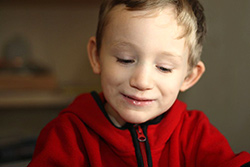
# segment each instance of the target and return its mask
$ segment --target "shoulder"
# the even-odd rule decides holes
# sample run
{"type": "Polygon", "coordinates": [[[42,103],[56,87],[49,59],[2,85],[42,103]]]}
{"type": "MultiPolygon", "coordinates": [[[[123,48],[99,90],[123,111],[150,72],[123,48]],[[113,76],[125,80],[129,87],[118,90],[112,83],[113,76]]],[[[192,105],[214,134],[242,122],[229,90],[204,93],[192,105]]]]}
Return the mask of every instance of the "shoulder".
{"type": "Polygon", "coordinates": [[[196,110],[185,110],[187,111],[183,112],[181,125],[180,128],[180,134],[182,142],[182,144],[187,147],[185,148],[190,148],[190,152],[193,148],[193,152],[195,150],[200,153],[203,153],[209,151],[207,150],[218,153],[222,150],[225,151],[225,150],[230,152],[232,150],[231,149],[226,139],[220,131],[212,124],[210,122],[208,118],[202,111],[196,110]],[[215,150],[209,150],[213,148],[215,150]],[[218,149],[219,147],[221,150],[218,149]],[[214,151],[217,150],[218,152],[214,151]],[[217,146],[220,145],[220,147],[217,146]]]}
{"type": "Polygon", "coordinates": [[[77,115],[76,115],[72,113],[65,113],[59,115],[48,123],[42,130],[40,133],[40,137],[48,138],[50,136],[66,136],[70,134],[72,137],[72,134],[70,133],[74,132],[74,129],[78,129],[80,128],[78,127],[83,125],[77,115]]]}
{"type": "Polygon", "coordinates": [[[207,122],[208,123],[209,123],[209,119],[208,118],[203,111],[197,110],[186,110],[183,114],[183,121],[187,123],[192,123],[190,122],[198,124],[207,122]]]}
{"type": "Polygon", "coordinates": [[[83,120],[82,122],[81,114],[89,115],[87,114],[90,114],[85,112],[89,111],[86,106],[91,106],[92,103],[94,106],[93,102],[89,102],[93,99],[91,94],[89,93],[83,93],[85,94],[81,94],[75,98],[71,104],[60,112],[57,117],[52,120],[42,129],[42,133],[51,133],[51,131],[62,132],[72,131],[72,129],[78,128],[78,127],[83,125],[83,120]]]}
{"type": "MultiPolygon", "coordinates": [[[[189,110],[186,108],[182,111],[180,120],[178,124],[178,128],[177,128],[179,132],[181,137],[185,140],[188,138],[198,139],[199,138],[203,136],[208,136],[210,137],[214,135],[217,136],[222,136],[222,135],[214,125],[210,123],[209,119],[203,111],[197,110],[189,110]]],[[[179,102],[182,103],[184,102],[179,102]]]]}
{"type": "Polygon", "coordinates": [[[220,134],[220,133],[214,125],[210,122],[208,117],[205,114],[205,113],[199,110],[185,110],[187,111],[183,112],[182,119],[182,131],[186,131],[190,136],[195,136],[200,134],[205,135],[205,134],[207,135],[213,133],[215,133],[220,134]]]}
{"type": "Polygon", "coordinates": [[[74,130],[74,131],[78,131],[80,128],[80,131],[86,131],[90,128],[94,131],[100,131],[101,128],[102,130],[102,126],[106,126],[110,124],[109,120],[106,117],[101,108],[101,99],[97,99],[100,97],[99,96],[96,92],[95,94],[91,93],[92,94],[88,93],[87,94],[83,94],[79,96],[66,108],[62,111],[60,113],[57,117],[49,123],[45,129],[55,128],[59,130],[57,131],[62,131],[66,132],[74,130]]]}
{"type": "Polygon", "coordinates": [[[45,126],[40,133],[36,143],[36,146],[30,166],[38,166],[42,163],[46,166],[52,166],[52,164],[55,166],[61,166],[63,163],[66,166],[82,166],[80,165],[73,165],[77,163],[85,163],[83,155],[85,155],[85,147],[81,134],[88,132],[87,128],[75,114],[69,113],[65,113],[59,115],[45,126]],[[72,165],[72,159],[75,160],[77,159],[80,161],[74,161],[72,165]]]}
{"type": "Polygon", "coordinates": [[[77,96],[69,106],[60,112],[60,115],[64,115],[62,114],[69,113],[74,114],[80,118],[83,119],[90,116],[94,114],[93,111],[100,111],[102,106],[102,102],[99,101],[101,101],[98,94],[96,92],[92,92],[90,93],[85,93],[78,96],[77,96]]]}
{"type": "Polygon", "coordinates": [[[191,110],[187,109],[187,105],[183,102],[179,100],[176,100],[176,101],[172,107],[175,113],[179,113],[181,118],[179,123],[182,124],[190,124],[194,125],[195,124],[199,124],[203,122],[205,122],[209,123],[209,119],[208,118],[203,111],[197,110],[191,110]]]}
{"type": "Polygon", "coordinates": [[[90,106],[96,103],[95,102],[95,101],[91,93],[85,93],[78,95],[69,106],[62,111],[61,114],[66,112],[69,111],[77,111],[83,107],[83,106],[85,107],[90,106]]]}

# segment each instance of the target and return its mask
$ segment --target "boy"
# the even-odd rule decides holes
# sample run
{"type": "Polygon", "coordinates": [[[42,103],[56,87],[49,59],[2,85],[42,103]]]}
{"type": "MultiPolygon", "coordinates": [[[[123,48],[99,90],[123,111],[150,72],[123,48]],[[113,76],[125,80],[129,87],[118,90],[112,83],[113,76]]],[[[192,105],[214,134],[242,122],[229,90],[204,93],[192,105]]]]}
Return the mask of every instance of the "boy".
{"type": "Polygon", "coordinates": [[[93,72],[100,75],[103,93],[98,94],[94,92],[81,95],[66,109],[61,112],[58,117],[48,124],[42,131],[38,139],[33,158],[29,166],[65,166],[122,167],[147,166],[164,167],[197,166],[201,167],[224,166],[236,167],[249,165],[250,156],[246,151],[236,155],[232,151],[225,138],[209,122],[206,116],[201,111],[186,111],[186,105],[176,99],[179,92],[187,90],[197,82],[205,70],[205,66],[200,60],[203,39],[206,31],[203,9],[198,0],[105,0],[102,5],[100,10],[98,27],[96,37],[91,38],[88,45],[88,53],[93,72]]]}

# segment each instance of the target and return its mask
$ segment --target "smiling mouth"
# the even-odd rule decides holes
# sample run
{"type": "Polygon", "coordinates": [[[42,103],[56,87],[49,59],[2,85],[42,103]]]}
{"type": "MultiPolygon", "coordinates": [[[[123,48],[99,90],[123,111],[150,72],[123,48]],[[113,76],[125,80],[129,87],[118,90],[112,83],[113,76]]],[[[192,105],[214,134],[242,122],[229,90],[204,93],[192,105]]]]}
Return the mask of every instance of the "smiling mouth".
{"type": "Polygon", "coordinates": [[[156,100],[151,99],[141,98],[133,96],[130,96],[122,94],[127,102],[134,105],[138,106],[142,106],[149,105],[155,101],[156,100]]]}
{"type": "Polygon", "coordinates": [[[125,97],[133,100],[140,101],[153,101],[149,99],[135,97],[131,96],[124,95],[125,97]]]}

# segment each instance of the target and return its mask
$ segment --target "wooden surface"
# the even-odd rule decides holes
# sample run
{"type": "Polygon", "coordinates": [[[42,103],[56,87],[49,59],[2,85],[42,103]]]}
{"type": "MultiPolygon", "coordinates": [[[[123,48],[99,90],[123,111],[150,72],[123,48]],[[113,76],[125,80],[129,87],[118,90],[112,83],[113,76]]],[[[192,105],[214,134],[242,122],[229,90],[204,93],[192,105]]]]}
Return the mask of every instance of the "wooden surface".
{"type": "Polygon", "coordinates": [[[55,76],[50,74],[46,75],[29,75],[7,74],[0,74],[0,91],[15,90],[54,90],[58,88],[58,85],[55,76]]]}
{"type": "Polygon", "coordinates": [[[57,92],[43,92],[22,91],[18,92],[7,92],[1,93],[0,91],[0,110],[12,109],[11,110],[17,109],[38,108],[42,109],[43,108],[53,108],[57,107],[66,106],[71,103],[74,98],[73,96],[70,96],[63,93],[57,92]]]}

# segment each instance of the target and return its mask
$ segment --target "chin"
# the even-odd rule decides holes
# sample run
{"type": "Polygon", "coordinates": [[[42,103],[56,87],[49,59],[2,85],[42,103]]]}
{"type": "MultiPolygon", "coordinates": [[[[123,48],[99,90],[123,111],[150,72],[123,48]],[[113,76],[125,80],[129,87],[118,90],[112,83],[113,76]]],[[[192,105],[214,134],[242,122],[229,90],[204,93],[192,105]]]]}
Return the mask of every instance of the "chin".
{"type": "Polygon", "coordinates": [[[126,121],[126,122],[134,124],[141,124],[146,122],[150,119],[146,118],[142,118],[137,116],[138,117],[134,116],[131,118],[131,117],[123,119],[126,121]]]}

